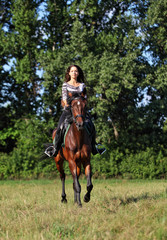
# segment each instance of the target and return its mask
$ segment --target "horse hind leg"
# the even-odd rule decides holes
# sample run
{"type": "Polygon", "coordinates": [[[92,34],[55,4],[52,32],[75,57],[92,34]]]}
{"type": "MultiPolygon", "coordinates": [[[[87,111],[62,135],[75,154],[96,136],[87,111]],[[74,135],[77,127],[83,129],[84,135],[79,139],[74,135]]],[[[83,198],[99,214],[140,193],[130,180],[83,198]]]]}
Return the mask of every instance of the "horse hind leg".
{"type": "Polygon", "coordinates": [[[63,203],[67,203],[66,195],[65,190],[65,175],[63,167],[63,160],[59,158],[59,154],[55,159],[56,164],[57,168],[60,173],[60,177],[62,184],[62,193],[61,198],[62,196],[61,202],[63,203]]]}

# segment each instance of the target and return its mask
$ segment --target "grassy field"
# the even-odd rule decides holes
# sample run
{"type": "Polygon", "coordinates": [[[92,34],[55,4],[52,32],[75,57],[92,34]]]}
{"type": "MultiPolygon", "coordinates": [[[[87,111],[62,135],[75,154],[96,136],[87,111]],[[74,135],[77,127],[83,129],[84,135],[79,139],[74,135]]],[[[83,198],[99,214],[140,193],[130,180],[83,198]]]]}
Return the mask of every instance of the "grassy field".
{"type": "MultiPolygon", "coordinates": [[[[23,240],[46,239],[70,239],[85,240],[89,239],[98,240],[107,240],[111,239],[116,240],[123,240],[138,239],[142,240],[149,239],[151,240],[156,239],[160,240],[167,239],[167,181],[163,180],[144,181],[116,180],[93,180],[94,189],[93,189],[90,203],[85,203],[82,201],[84,207],[80,208],[73,204],[73,198],[72,179],[66,180],[66,189],[68,204],[61,204],[61,183],[58,179],[56,180],[17,181],[0,181],[0,239],[7,239],[14,240],[19,239],[23,240]]],[[[86,190],[86,181],[81,179],[82,195],[82,200],[86,190]]]]}

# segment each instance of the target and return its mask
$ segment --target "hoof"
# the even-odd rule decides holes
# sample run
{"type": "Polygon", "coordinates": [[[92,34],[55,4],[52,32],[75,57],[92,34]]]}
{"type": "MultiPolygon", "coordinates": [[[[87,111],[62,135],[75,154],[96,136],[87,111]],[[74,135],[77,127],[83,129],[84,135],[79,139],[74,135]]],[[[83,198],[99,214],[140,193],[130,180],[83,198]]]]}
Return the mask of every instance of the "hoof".
{"type": "Polygon", "coordinates": [[[67,199],[65,197],[64,199],[62,198],[61,202],[63,203],[67,203],[67,199]]]}
{"type": "Polygon", "coordinates": [[[86,203],[90,201],[90,194],[86,194],[84,197],[84,202],[86,202],[86,203]]]}
{"type": "Polygon", "coordinates": [[[82,208],[82,204],[80,203],[78,203],[78,207],[81,208],[82,208]]]}

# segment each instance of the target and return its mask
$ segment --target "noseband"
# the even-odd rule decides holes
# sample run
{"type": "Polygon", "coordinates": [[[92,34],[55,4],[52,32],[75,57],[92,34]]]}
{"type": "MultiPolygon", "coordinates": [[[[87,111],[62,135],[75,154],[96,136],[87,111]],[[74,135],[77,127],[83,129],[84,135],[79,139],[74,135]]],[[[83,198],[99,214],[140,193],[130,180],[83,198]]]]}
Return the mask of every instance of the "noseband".
{"type": "Polygon", "coordinates": [[[81,117],[83,121],[84,117],[84,116],[85,115],[79,114],[74,117],[73,118],[76,123],[77,118],[80,117],[81,117]]]}

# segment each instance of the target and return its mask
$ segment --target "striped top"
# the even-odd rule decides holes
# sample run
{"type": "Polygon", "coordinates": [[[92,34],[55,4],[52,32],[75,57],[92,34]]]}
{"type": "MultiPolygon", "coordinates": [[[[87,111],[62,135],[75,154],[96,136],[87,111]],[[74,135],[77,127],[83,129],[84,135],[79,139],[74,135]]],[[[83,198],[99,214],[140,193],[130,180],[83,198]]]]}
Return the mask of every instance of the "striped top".
{"type": "Polygon", "coordinates": [[[70,98],[68,94],[69,92],[72,93],[73,96],[77,95],[76,96],[81,94],[82,93],[83,93],[85,98],[87,98],[86,93],[86,87],[85,83],[80,83],[80,85],[76,87],[69,84],[67,83],[69,82],[64,82],[62,86],[62,98],[63,102],[65,100],[67,100],[67,104],[68,102],[69,104],[70,98]]]}

